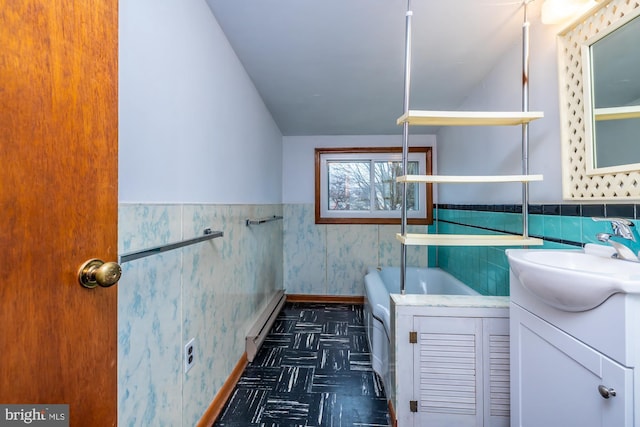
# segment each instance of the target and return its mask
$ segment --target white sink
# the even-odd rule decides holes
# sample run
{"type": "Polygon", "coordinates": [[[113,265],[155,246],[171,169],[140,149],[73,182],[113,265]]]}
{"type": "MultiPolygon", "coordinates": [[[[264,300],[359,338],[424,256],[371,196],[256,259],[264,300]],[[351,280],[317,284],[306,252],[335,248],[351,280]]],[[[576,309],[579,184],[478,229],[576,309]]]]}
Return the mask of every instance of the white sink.
{"type": "Polygon", "coordinates": [[[510,249],[506,251],[511,269],[525,288],[549,305],[561,310],[574,312],[590,310],[598,306],[615,293],[640,293],[640,263],[632,262],[611,258],[608,251],[603,254],[601,250],[593,251],[598,253],[589,253],[582,250],[544,250],[510,249]]]}

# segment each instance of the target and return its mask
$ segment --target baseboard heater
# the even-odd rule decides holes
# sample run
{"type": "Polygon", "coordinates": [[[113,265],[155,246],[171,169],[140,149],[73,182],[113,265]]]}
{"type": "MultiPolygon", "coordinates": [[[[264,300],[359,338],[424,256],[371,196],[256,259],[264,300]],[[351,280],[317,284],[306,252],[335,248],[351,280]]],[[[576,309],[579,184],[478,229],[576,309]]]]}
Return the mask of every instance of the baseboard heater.
{"type": "Polygon", "coordinates": [[[273,297],[248,333],[246,340],[246,353],[248,361],[252,362],[259,349],[270,330],[286,300],[286,297],[283,290],[279,290],[273,297]]]}

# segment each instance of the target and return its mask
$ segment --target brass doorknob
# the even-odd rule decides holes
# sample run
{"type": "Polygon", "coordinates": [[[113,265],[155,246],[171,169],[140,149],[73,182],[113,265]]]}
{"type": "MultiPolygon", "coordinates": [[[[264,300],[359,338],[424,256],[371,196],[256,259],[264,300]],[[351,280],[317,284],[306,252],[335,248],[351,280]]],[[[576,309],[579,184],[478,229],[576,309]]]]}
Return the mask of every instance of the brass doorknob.
{"type": "Polygon", "coordinates": [[[91,289],[97,286],[105,287],[109,287],[117,283],[121,276],[121,267],[115,262],[105,262],[99,259],[90,259],[82,265],[78,271],[78,280],[82,286],[91,289]]]}

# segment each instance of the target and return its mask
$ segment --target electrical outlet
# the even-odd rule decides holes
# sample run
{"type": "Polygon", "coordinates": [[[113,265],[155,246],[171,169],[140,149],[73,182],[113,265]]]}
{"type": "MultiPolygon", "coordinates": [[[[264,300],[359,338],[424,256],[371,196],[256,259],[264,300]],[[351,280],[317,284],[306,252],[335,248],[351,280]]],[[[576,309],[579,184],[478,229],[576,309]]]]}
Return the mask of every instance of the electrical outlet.
{"type": "Polygon", "coordinates": [[[184,368],[185,374],[192,368],[195,363],[195,338],[193,338],[184,346],[184,368]]]}

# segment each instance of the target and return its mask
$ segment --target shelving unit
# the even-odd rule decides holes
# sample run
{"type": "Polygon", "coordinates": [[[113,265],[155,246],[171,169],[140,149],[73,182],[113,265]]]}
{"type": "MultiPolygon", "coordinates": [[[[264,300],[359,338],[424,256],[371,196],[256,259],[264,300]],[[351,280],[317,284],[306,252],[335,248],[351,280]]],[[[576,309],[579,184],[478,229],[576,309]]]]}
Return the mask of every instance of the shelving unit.
{"type": "Polygon", "coordinates": [[[437,234],[424,234],[408,233],[403,235],[399,234],[396,235],[397,239],[404,245],[419,245],[442,246],[520,246],[539,245],[543,243],[540,239],[517,235],[481,235],[437,234]]]}
{"type": "Polygon", "coordinates": [[[632,106],[617,107],[601,108],[594,108],[594,116],[596,121],[617,120],[627,119],[640,118],[640,106],[632,106]]]}
{"type": "Polygon", "coordinates": [[[487,112],[465,111],[436,111],[410,110],[397,119],[397,124],[401,124],[406,123],[410,125],[437,126],[492,126],[521,125],[543,117],[543,112],[487,112]]]}
{"type": "Polygon", "coordinates": [[[543,180],[542,175],[529,175],[528,154],[529,123],[544,116],[542,112],[529,112],[528,74],[529,62],[529,23],[527,17],[527,4],[529,0],[524,0],[523,47],[522,67],[523,65],[522,111],[508,112],[462,111],[433,111],[411,110],[409,101],[411,77],[411,26],[412,22],[411,0],[407,0],[405,43],[404,109],[402,115],[397,119],[397,123],[403,126],[403,149],[402,159],[403,171],[407,171],[408,160],[408,138],[410,126],[522,126],[522,175],[465,176],[415,175],[405,175],[397,178],[397,183],[402,183],[403,203],[402,210],[401,231],[396,237],[402,243],[400,289],[404,295],[406,272],[406,245],[452,246],[534,246],[543,244],[541,239],[528,237],[528,224],[529,182],[543,180]],[[407,207],[405,201],[407,197],[407,183],[506,183],[509,182],[522,182],[522,207],[523,231],[522,235],[501,234],[489,235],[410,234],[406,233],[407,219],[407,207]]]}
{"type": "Polygon", "coordinates": [[[485,175],[479,176],[460,176],[424,175],[406,175],[398,177],[396,181],[402,183],[404,182],[409,183],[481,183],[518,182],[542,181],[543,177],[542,175],[503,175],[489,176],[485,175]]]}

